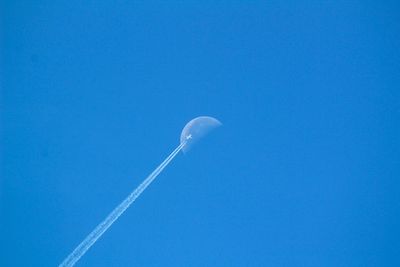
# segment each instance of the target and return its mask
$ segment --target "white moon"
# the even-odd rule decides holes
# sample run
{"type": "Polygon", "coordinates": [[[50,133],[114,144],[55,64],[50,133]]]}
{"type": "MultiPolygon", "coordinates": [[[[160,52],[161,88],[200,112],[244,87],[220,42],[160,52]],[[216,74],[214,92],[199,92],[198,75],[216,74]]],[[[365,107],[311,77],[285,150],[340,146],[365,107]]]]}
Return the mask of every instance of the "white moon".
{"type": "Polygon", "coordinates": [[[206,116],[201,116],[192,120],[186,124],[182,131],[180,139],[180,143],[187,143],[183,147],[183,152],[187,152],[192,145],[212,130],[222,125],[222,123],[216,119],[212,117],[206,116]]]}

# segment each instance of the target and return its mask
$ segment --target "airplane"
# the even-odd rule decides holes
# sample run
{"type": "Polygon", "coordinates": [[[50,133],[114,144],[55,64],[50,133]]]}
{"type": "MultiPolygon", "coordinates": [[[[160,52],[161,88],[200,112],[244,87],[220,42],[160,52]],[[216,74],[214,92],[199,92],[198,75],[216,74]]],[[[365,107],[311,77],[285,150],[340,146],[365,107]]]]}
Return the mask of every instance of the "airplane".
{"type": "Polygon", "coordinates": [[[186,135],[186,140],[192,139],[192,134],[191,134],[187,136],[186,135]]]}

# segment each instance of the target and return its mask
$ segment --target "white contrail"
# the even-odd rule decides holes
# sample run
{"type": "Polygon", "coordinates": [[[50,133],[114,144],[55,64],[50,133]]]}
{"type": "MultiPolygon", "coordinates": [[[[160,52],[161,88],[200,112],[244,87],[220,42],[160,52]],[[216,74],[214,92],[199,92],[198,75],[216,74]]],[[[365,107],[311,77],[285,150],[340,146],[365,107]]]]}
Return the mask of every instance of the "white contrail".
{"type": "Polygon", "coordinates": [[[160,173],[170,162],[179,152],[185,145],[187,141],[183,141],[152,173],[121,203],[106,217],[104,221],[99,224],[72,252],[59,266],[60,267],[73,266],[87,251],[102,235],[122,214],[140,195],[146,188],[160,173]]]}

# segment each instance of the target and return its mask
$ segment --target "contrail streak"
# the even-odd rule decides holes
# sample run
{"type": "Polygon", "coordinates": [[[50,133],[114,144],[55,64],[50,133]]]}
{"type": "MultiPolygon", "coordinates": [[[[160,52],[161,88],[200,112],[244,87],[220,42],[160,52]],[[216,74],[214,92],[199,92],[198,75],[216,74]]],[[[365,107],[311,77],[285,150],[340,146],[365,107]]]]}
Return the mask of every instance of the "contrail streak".
{"type": "Polygon", "coordinates": [[[187,141],[184,141],[151,173],[134,191],[107,216],[103,222],[102,222],[85,238],[59,266],[60,267],[74,266],[74,265],[103,234],[122,214],[140,195],[142,193],[170,162],[180,151],[185,145],[187,141]]]}

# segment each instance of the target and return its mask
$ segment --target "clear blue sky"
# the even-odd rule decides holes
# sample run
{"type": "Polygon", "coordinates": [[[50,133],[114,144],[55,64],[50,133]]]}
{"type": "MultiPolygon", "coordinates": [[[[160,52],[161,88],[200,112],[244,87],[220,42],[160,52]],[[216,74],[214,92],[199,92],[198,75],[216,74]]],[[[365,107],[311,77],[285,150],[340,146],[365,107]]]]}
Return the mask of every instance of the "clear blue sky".
{"type": "Polygon", "coordinates": [[[200,115],[211,115],[225,124],[185,155],[179,155],[158,178],[81,260],[79,266],[400,266],[400,124],[400,6],[394,1],[332,1],[327,3],[288,1],[217,1],[180,2],[127,1],[1,1],[1,93],[0,266],[55,266],[178,145],[181,130],[190,119],[200,115]]]}

